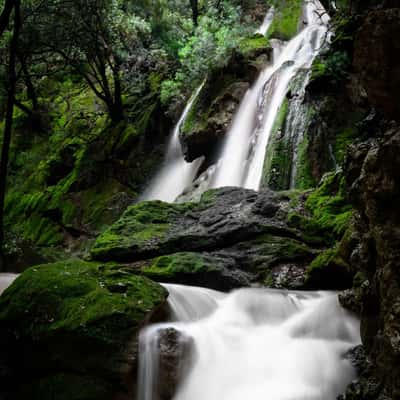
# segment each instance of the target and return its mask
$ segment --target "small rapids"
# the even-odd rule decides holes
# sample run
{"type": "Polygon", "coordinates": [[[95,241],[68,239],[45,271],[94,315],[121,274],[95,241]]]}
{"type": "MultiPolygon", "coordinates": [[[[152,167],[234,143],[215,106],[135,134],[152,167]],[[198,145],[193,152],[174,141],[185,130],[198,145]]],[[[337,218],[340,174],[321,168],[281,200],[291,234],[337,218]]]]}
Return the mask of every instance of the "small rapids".
{"type": "Polygon", "coordinates": [[[360,343],[359,321],[340,306],[334,292],[302,292],[265,289],[240,289],[227,294],[207,289],[177,285],[165,285],[170,294],[169,302],[174,322],[152,325],[142,331],[140,337],[139,400],[159,400],[162,396],[157,390],[162,372],[159,368],[160,348],[157,344],[162,332],[169,328],[173,328],[191,340],[190,362],[186,367],[173,400],[266,400],[334,400],[355,377],[355,371],[344,355],[351,348],[360,343]]]}

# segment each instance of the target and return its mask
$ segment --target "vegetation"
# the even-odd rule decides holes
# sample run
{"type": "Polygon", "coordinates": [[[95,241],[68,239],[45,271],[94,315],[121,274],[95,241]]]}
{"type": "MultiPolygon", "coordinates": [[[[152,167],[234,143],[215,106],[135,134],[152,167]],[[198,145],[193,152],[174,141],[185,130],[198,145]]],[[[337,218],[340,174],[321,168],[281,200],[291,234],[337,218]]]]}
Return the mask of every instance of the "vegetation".
{"type": "MultiPolygon", "coordinates": [[[[244,45],[243,38],[250,37],[256,26],[249,11],[255,4],[251,0],[242,4],[234,0],[215,1],[209,4],[202,0],[159,0],[152,2],[142,0],[134,4],[121,0],[74,0],[66,2],[62,0],[17,2],[4,0],[0,4],[0,74],[1,78],[0,93],[0,130],[5,133],[0,142],[3,147],[0,183],[0,246],[8,249],[7,238],[16,236],[43,254],[48,246],[71,243],[71,238],[84,237],[82,244],[117,219],[126,205],[132,202],[161,162],[164,142],[179,108],[207,73],[226,64],[232,52],[242,46],[246,52],[256,45],[266,46],[265,40],[244,45]]],[[[5,260],[1,257],[1,271],[5,260]]]]}
{"type": "Polygon", "coordinates": [[[270,28],[268,33],[269,37],[272,37],[284,40],[289,40],[297,34],[301,15],[302,13],[302,4],[303,4],[301,0],[274,0],[273,4],[276,10],[276,14],[273,22],[270,28]]]}

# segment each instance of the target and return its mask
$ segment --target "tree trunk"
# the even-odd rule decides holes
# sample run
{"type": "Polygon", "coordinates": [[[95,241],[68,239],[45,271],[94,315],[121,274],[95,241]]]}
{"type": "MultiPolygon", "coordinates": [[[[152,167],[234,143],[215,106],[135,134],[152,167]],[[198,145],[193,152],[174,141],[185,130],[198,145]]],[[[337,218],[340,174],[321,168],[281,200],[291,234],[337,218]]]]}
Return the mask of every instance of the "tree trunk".
{"type": "Polygon", "coordinates": [[[195,28],[196,27],[198,26],[198,14],[199,16],[198,9],[198,0],[190,0],[190,2],[192,10],[192,17],[195,28]]]}
{"type": "Polygon", "coordinates": [[[20,26],[20,0],[14,0],[14,20],[13,35],[10,44],[9,54],[8,77],[7,104],[3,141],[0,165],[0,271],[4,271],[6,267],[5,262],[4,247],[4,211],[7,174],[12,128],[14,106],[14,102],[16,86],[16,56],[18,45],[18,41],[20,26]]]}
{"type": "Polygon", "coordinates": [[[14,0],[6,0],[2,13],[0,15],[0,38],[7,27],[8,26],[11,13],[14,6],[14,0]]]}

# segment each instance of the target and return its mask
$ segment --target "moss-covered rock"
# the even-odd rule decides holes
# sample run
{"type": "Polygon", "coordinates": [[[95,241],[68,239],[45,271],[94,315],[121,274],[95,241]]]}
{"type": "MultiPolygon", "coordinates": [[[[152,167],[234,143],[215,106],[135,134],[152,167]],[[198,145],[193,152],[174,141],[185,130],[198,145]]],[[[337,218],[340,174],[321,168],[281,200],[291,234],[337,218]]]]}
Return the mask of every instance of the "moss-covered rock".
{"type": "Polygon", "coordinates": [[[98,237],[91,250],[91,253],[94,259],[109,260],[134,260],[154,254],[158,251],[162,251],[167,252],[168,238],[168,234],[174,221],[183,213],[192,207],[190,203],[178,204],[172,204],[159,201],[140,202],[128,208],[117,222],[106,230],[98,237]]]}
{"type": "Polygon", "coordinates": [[[177,253],[156,258],[151,264],[142,268],[142,273],[148,277],[155,280],[168,282],[169,281],[177,282],[182,279],[185,274],[194,275],[214,272],[216,269],[211,260],[201,254],[186,252],[181,253],[177,253]]]}
{"type": "Polygon", "coordinates": [[[308,287],[322,289],[346,289],[351,287],[353,278],[347,263],[340,255],[337,247],[328,249],[320,253],[311,263],[307,269],[306,274],[306,284],[308,287]]]}
{"type": "Polygon", "coordinates": [[[166,297],[166,290],[146,278],[134,274],[122,266],[83,262],[79,260],[68,261],[32,267],[19,276],[0,298],[0,329],[2,341],[7,351],[2,354],[3,361],[10,369],[10,383],[18,379],[18,385],[10,385],[9,390],[16,389],[15,398],[23,398],[29,391],[35,399],[60,398],[89,400],[110,398],[119,392],[125,395],[133,390],[133,377],[136,371],[137,343],[137,332],[164,302],[166,297]],[[57,392],[62,387],[64,395],[57,392]]]}

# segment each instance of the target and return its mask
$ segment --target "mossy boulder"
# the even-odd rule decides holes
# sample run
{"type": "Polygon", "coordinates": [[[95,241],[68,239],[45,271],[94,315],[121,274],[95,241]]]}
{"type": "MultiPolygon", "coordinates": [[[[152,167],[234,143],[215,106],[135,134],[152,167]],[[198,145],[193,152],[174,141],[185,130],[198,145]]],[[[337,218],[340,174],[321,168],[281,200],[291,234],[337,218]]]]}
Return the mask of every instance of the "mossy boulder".
{"type": "Polygon", "coordinates": [[[134,261],[143,257],[147,257],[158,252],[168,252],[168,233],[170,232],[172,224],[176,221],[181,214],[191,208],[191,204],[172,204],[159,201],[148,201],[139,203],[129,207],[118,221],[102,233],[97,239],[91,250],[91,253],[94,259],[107,260],[125,260],[134,261]]]}
{"type": "Polygon", "coordinates": [[[0,334],[5,351],[1,355],[1,363],[8,367],[8,376],[4,383],[14,399],[26,398],[28,392],[30,398],[39,399],[98,400],[115,398],[117,394],[126,399],[133,390],[137,356],[137,332],[163,306],[167,294],[164,288],[144,277],[136,275],[123,266],[84,262],[78,259],[62,262],[32,267],[21,274],[0,298],[0,334]]]}
{"type": "Polygon", "coordinates": [[[186,284],[211,288],[224,291],[239,287],[247,286],[251,282],[250,275],[245,272],[240,271],[232,258],[226,257],[213,253],[182,252],[158,257],[149,264],[142,267],[142,274],[156,281],[174,283],[186,284]]]}
{"type": "Polygon", "coordinates": [[[259,194],[255,191],[238,188],[223,188],[205,193],[198,203],[189,203],[171,204],[158,201],[142,202],[128,208],[119,220],[98,237],[91,250],[91,254],[94,259],[104,261],[118,261],[131,262],[183,251],[210,251],[229,246],[233,244],[253,237],[258,234],[270,232],[295,237],[297,233],[288,227],[280,210],[280,198],[272,192],[266,191],[259,194]]]}

